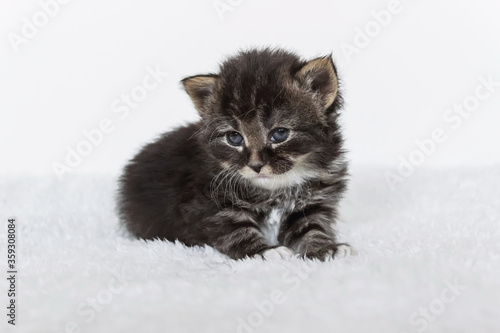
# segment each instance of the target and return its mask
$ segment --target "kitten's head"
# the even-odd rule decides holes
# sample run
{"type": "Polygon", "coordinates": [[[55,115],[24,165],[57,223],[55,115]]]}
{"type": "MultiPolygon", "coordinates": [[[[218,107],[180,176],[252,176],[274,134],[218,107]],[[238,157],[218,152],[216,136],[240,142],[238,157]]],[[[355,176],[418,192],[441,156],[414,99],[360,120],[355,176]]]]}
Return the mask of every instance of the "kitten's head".
{"type": "Polygon", "coordinates": [[[218,74],[199,75],[185,78],[182,83],[202,118],[202,128],[199,138],[208,145],[211,153],[223,168],[236,172],[256,186],[271,190],[299,184],[309,179],[321,177],[329,172],[342,153],[341,147],[342,141],[337,123],[337,112],[341,105],[341,98],[339,94],[337,72],[330,56],[304,61],[294,54],[280,50],[265,49],[245,51],[225,61],[221,66],[218,74]]]}

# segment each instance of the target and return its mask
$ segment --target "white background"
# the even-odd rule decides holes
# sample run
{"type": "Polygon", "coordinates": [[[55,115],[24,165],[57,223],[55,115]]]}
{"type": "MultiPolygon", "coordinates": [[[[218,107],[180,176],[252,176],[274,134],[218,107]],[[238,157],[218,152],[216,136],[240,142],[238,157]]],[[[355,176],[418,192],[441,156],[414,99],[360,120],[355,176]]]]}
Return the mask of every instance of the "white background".
{"type": "Polygon", "coordinates": [[[115,127],[72,172],[79,173],[117,173],[139,148],[162,132],[198,118],[179,82],[184,76],[216,71],[219,62],[239,49],[256,46],[280,46],[295,51],[307,58],[333,53],[343,84],[346,103],[343,120],[350,160],[356,165],[364,164],[398,166],[400,156],[408,157],[416,149],[415,140],[427,139],[435,128],[442,128],[448,137],[425,161],[425,165],[446,167],[500,163],[500,87],[487,99],[456,130],[442,119],[448,109],[473,94],[480,75],[500,82],[499,1],[420,1],[400,0],[400,12],[391,16],[391,21],[349,60],[341,50],[342,43],[352,44],[358,29],[364,29],[373,19],[372,12],[387,8],[389,1],[334,1],[234,0],[232,10],[219,15],[214,8],[214,1],[187,1],[75,0],[60,6],[58,12],[31,38],[16,53],[8,37],[16,34],[22,37],[23,17],[29,20],[42,9],[38,1],[2,0],[0,7],[0,129],[1,175],[22,174],[54,174],[52,167],[54,160],[64,164],[68,147],[73,148],[84,139],[81,131],[96,128],[102,119],[109,118],[115,127]],[[111,104],[142,82],[148,66],[169,72],[162,84],[148,94],[146,99],[123,120],[112,112],[111,104]]]}

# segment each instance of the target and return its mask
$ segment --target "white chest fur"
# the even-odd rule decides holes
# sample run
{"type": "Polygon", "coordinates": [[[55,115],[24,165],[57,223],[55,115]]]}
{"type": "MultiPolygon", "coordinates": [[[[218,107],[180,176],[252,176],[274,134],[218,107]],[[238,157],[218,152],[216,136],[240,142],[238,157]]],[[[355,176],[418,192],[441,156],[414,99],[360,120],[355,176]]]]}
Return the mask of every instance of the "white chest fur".
{"type": "Polygon", "coordinates": [[[295,206],[295,202],[291,201],[284,205],[279,207],[274,207],[269,213],[266,217],[262,226],[261,230],[267,242],[270,246],[274,246],[279,244],[278,237],[281,225],[285,217],[293,210],[295,206]]]}

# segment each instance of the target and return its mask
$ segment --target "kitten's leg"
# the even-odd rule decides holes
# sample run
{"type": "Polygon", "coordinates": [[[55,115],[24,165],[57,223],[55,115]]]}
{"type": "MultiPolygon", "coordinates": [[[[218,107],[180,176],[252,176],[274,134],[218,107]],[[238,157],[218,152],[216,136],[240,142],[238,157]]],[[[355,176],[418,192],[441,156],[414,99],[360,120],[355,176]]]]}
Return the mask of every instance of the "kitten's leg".
{"type": "Polygon", "coordinates": [[[295,256],[295,253],[290,248],[283,246],[279,246],[274,248],[268,249],[261,253],[262,258],[267,260],[268,259],[281,259],[290,258],[295,256]]]}
{"type": "Polygon", "coordinates": [[[224,210],[203,222],[205,226],[207,234],[211,240],[209,244],[222,253],[227,255],[233,259],[241,259],[247,257],[252,257],[256,255],[260,255],[264,256],[267,251],[276,248],[268,245],[262,233],[258,224],[252,215],[244,211],[230,210],[224,210]]]}
{"type": "Polygon", "coordinates": [[[336,214],[336,210],[330,206],[325,204],[315,204],[307,206],[304,210],[293,212],[284,223],[279,239],[280,243],[293,249],[302,256],[312,259],[315,258],[320,260],[324,260],[330,257],[334,257],[337,253],[345,244],[338,244],[332,227],[336,214]]]}

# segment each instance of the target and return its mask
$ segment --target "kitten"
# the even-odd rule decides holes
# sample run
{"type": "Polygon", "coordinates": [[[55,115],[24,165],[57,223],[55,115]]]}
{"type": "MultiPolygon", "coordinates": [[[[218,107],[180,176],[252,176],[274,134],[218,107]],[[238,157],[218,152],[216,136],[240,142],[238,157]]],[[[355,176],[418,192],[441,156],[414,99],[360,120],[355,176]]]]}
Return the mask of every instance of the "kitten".
{"type": "Polygon", "coordinates": [[[222,63],[218,74],[197,75],[183,79],[182,83],[201,117],[200,121],[164,134],[156,141],[145,146],[126,167],[120,181],[119,209],[121,217],[129,231],[143,239],[159,238],[173,241],[178,240],[190,246],[207,244],[234,259],[260,255],[264,257],[285,257],[297,254],[303,257],[324,260],[335,255],[339,248],[332,225],[336,220],[338,203],[346,187],[347,170],[338,120],[338,112],[342,105],[336,69],[330,56],[304,61],[294,54],[278,49],[243,51],[222,63]]]}

